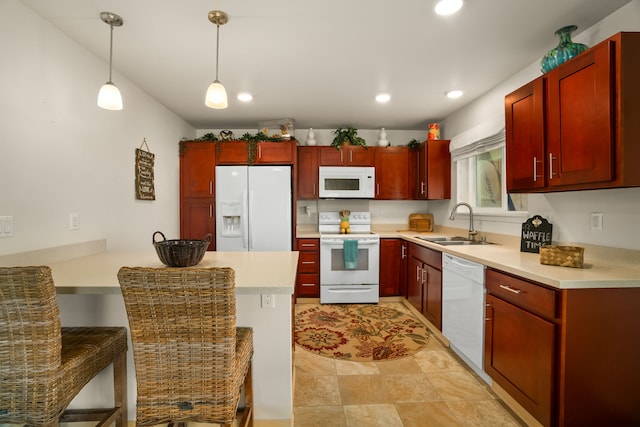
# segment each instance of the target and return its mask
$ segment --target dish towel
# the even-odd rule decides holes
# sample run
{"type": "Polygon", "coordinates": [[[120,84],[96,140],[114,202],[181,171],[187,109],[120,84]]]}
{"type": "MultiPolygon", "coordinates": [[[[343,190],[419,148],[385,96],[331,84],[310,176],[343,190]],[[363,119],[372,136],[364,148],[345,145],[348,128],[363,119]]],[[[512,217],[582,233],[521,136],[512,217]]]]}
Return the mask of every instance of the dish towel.
{"type": "Polygon", "coordinates": [[[345,239],[343,243],[344,263],[345,270],[354,270],[357,268],[358,260],[358,240],[349,240],[345,239]]]}

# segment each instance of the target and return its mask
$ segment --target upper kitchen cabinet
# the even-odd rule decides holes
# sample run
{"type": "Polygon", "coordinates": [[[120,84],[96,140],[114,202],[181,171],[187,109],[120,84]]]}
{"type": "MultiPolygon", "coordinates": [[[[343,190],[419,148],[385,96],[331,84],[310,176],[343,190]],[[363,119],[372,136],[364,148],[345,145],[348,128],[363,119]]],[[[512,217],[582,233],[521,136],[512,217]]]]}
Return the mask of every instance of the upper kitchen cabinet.
{"type": "Polygon", "coordinates": [[[293,164],[295,159],[296,151],[296,140],[277,142],[266,142],[268,141],[253,143],[240,140],[230,141],[217,142],[217,164],[222,165],[273,164],[293,164]]]}
{"type": "Polygon", "coordinates": [[[329,146],[319,147],[319,166],[374,166],[374,149],[360,146],[343,146],[339,149],[329,146]]]}
{"type": "MultiPolygon", "coordinates": [[[[215,207],[214,188],[215,166],[215,142],[208,142],[180,141],[180,235],[182,239],[203,239],[208,233],[215,236],[215,219],[214,215],[215,207]]],[[[209,251],[215,249],[215,237],[208,247],[209,251]]]]}
{"type": "Polygon", "coordinates": [[[297,199],[317,199],[319,194],[318,160],[319,147],[313,146],[305,146],[297,148],[297,199]]]}
{"type": "Polygon", "coordinates": [[[374,152],[376,179],[375,199],[391,199],[395,200],[412,199],[415,192],[415,182],[414,184],[415,168],[410,167],[416,163],[410,161],[412,154],[407,147],[375,147],[374,152]]]}
{"type": "Polygon", "coordinates": [[[545,149],[544,126],[544,106],[546,83],[545,77],[540,77],[506,96],[505,101],[506,158],[507,178],[507,187],[510,191],[514,189],[527,190],[539,189],[545,187],[545,149]]]}
{"type": "Polygon", "coordinates": [[[450,140],[428,140],[423,143],[418,151],[416,193],[416,199],[433,200],[450,199],[451,195],[451,160],[449,148],[450,140]]]}
{"type": "Polygon", "coordinates": [[[640,144],[636,143],[640,135],[640,122],[636,117],[640,108],[640,39],[640,33],[621,32],[615,35],[556,68],[537,80],[506,96],[505,100],[507,151],[507,190],[511,192],[546,192],[640,186],[640,168],[633,167],[640,155],[640,144]],[[540,135],[541,125],[545,131],[540,135]]]}

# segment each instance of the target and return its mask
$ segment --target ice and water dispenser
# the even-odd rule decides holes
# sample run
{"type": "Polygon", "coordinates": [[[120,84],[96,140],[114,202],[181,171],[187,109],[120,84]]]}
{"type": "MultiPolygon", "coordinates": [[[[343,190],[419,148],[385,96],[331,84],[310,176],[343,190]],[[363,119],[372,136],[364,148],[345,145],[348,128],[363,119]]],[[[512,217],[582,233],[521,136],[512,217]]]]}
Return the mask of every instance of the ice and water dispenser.
{"type": "Polygon", "coordinates": [[[221,206],[222,210],[222,227],[221,232],[223,236],[240,236],[242,233],[242,205],[241,201],[223,201],[221,206]]]}

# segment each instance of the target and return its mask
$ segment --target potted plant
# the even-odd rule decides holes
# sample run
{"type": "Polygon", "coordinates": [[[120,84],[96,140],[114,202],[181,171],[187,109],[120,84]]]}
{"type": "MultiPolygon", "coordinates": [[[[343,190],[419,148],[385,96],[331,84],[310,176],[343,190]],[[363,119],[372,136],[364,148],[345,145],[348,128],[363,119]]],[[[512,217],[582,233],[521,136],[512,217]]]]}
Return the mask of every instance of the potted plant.
{"type": "Polygon", "coordinates": [[[365,140],[357,135],[358,130],[353,127],[349,127],[345,128],[337,128],[334,132],[335,137],[330,145],[340,151],[341,145],[348,145],[361,146],[367,148],[367,145],[365,140]]]}

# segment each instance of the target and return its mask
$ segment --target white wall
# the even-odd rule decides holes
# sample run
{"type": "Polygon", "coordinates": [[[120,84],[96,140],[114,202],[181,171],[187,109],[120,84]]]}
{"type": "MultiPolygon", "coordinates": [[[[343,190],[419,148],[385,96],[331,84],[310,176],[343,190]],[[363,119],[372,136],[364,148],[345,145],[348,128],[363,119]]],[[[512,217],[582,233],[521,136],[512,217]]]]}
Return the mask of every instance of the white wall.
{"type": "Polygon", "coordinates": [[[17,0],[1,0],[0,5],[0,51],[4,54],[0,71],[0,113],[2,120],[0,131],[0,216],[14,216],[14,237],[0,238],[0,255],[102,238],[107,238],[109,249],[150,247],[153,231],[162,230],[168,238],[177,237],[179,232],[179,180],[178,141],[183,137],[193,137],[196,130],[114,70],[113,80],[121,90],[124,102],[124,111],[107,111],[96,107],[98,89],[108,79],[108,65],[61,32],[17,0]],[[144,137],[155,156],[155,201],[139,201],[135,199],[134,186],[135,149],[140,146],[144,137]],[[69,230],[69,216],[73,211],[79,214],[79,230],[69,230]]]}
{"type": "MultiPolygon", "coordinates": [[[[640,188],[570,192],[529,195],[529,215],[540,214],[548,217],[553,226],[553,241],[572,242],[635,249],[640,249],[637,229],[640,222],[640,188]],[[603,212],[603,231],[597,232],[589,230],[589,212],[603,212]]],[[[504,113],[504,96],[519,87],[540,75],[538,59],[536,61],[475,101],[465,108],[447,117],[442,123],[443,137],[449,139],[463,132],[504,113]]],[[[620,31],[640,31],[640,0],[634,0],[628,4],[593,26],[575,35],[574,40],[592,46],[620,31]]],[[[504,222],[499,220],[495,222],[484,220],[478,228],[482,231],[496,232],[515,235],[520,233],[521,221],[504,222]]],[[[463,220],[452,222],[448,220],[448,211],[453,205],[453,201],[446,205],[432,206],[435,214],[435,222],[452,226],[463,226],[463,220]]],[[[550,33],[550,49],[558,42],[550,33]]]]}

